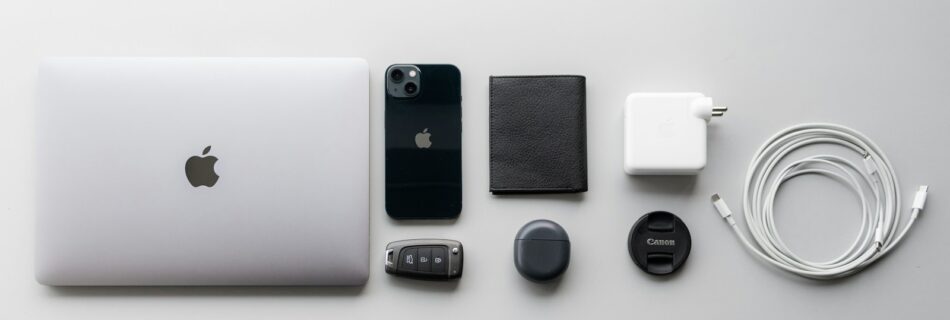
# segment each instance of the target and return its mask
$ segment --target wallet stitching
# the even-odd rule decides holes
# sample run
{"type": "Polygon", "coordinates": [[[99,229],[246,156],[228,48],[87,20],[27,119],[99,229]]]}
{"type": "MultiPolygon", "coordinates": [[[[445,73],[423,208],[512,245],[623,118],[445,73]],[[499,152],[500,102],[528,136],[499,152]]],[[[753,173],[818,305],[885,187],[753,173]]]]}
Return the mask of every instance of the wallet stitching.
{"type": "Polygon", "coordinates": [[[490,100],[489,104],[490,120],[489,146],[490,150],[490,173],[489,171],[490,179],[490,190],[493,189],[495,178],[494,171],[495,173],[495,155],[492,149],[496,148],[494,147],[495,138],[495,131],[496,127],[495,122],[495,114],[494,110],[495,106],[494,90],[495,82],[495,78],[493,75],[490,79],[490,100]]]}
{"type": "Polygon", "coordinates": [[[513,191],[524,190],[528,191],[549,190],[579,190],[584,188],[564,187],[516,187],[514,188],[493,188],[493,190],[498,191],[513,191]]]}
{"type": "Polygon", "coordinates": [[[586,76],[580,75],[513,75],[511,76],[490,76],[490,78],[510,78],[508,79],[515,78],[576,78],[585,79],[586,83],[586,76]]]}
{"type": "Polygon", "coordinates": [[[581,105],[578,116],[581,120],[583,124],[579,129],[578,136],[583,137],[581,144],[583,156],[579,159],[582,170],[581,182],[586,190],[588,183],[588,166],[587,123],[587,111],[586,84],[586,78],[582,78],[580,82],[582,90],[582,95],[583,99],[581,105]]]}
{"type": "Polygon", "coordinates": [[[491,189],[490,192],[494,194],[502,195],[513,194],[532,194],[555,193],[577,193],[590,191],[586,186],[582,188],[556,188],[534,189],[519,188],[515,189],[491,189]]]}

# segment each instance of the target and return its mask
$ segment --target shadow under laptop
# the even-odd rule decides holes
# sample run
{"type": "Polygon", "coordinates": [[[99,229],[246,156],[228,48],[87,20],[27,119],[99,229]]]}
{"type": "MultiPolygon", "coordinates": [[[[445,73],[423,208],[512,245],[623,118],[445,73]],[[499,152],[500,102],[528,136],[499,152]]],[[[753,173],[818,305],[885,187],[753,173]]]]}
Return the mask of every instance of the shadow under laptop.
{"type": "Polygon", "coordinates": [[[139,286],[115,286],[113,287],[47,287],[48,294],[55,297],[177,297],[231,297],[254,296],[357,296],[363,292],[365,286],[342,287],[276,286],[158,286],[151,287],[139,286]]]}

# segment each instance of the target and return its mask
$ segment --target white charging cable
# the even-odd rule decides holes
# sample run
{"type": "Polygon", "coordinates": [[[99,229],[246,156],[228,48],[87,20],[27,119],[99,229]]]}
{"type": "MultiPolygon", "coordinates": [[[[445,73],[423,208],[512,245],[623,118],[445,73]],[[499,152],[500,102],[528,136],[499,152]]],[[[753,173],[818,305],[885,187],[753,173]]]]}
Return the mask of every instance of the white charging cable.
{"type": "Polygon", "coordinates": [[[749,167],[745,180],[743,210],[745,221],[755,243],[751,243],[738,226],[724,200],[717,194],[712,196],[713,204],[748,249],[762,259],[784,270],[804,277],[816,279],[833,279],[851,275],[863,269],[884,255],[899,244],[916,220],[926,201],[928,186],[920,186],[910,210],[911,215],[899,233],[898,226],[901,222],[899,185],[890,162],[879,147],[861,133],[849,128],[835,124],[809,123],[790,127],[778,133],[766,141],[756,153],[749,167]],[[790,250],[779,235],[774,219],[773,204],[781,184],[790,179],[803,174],[818,174],[842,181],[853,189],[862,201],[862,219],[860,231],[848,250],[836,258],[822,262],[809,261],[800,257],[790,250]],[[853,150],[863,157],[863,169],[848,159],[833,155],[816,155],[792,162],[772,176],[779,162],[792,151],[814,144],[836,144],[853,150]]]}

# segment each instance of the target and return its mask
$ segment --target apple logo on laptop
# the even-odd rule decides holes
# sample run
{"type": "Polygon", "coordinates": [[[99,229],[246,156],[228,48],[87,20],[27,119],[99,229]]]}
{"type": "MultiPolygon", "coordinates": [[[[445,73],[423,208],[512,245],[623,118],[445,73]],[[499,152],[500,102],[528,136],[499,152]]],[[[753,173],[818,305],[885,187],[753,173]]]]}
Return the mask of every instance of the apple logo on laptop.
{"type": "Polygon", "coordinates": [[[431,133],[428,132],[428,128],[426,128],[421,132],[416,134],[415,137],[415,143],[417,147],[423,149],[430,148],[432,144],[431,140],[430,142],[431,133]]]}
{"type": "Polygon", "coordinates": [[[185,168],[186,177],[193,187],[197,187],[201,186],[212,187],[215,185],[219,178],[218,174],[215,172],[214,167],[219,158],[212,156],[203,157],[210,152],[211,146],[207,146],[203,151],[202,156],[192,156],[186,161],[185,168]]]}

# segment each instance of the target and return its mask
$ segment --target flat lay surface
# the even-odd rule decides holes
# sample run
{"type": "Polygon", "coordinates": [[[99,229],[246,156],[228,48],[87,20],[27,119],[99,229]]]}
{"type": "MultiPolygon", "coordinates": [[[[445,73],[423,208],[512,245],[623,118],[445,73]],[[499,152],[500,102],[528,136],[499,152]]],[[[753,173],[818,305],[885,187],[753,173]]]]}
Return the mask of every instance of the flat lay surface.
{"type": "MultiPolygon", "coordinates": [[[[946,236],[950,170],[946,167],[950,70],[950,3],[939,1],[806,1],[784,2],[730,1],[611,1],[607,2],[513,1],[155,1],[6,1],[0,2],[0,250],[4,255],[0,264],[0,318],[143,319],[258,319],[371,318],[412,319],[436,315],[464,318],[739,318],[940,318],[950,299],[950,237],[946,236]],[[370,277],[365,287],[341,288],[264,287],[138,288],[49,288],[34,281],[34,109],[37,68],[42,56],[308,56],[365,58],[370,65],[370,277]],[[853,277],[829,281],[808,280],[777,270],[747,252],[713,207],[709,197],[717,192],[728,202],[742,226],[742,184],[751,158],[763,141],[785,128],[805,121],[843,124],[869,136],[889,157],[900,181],[902,218],[906,218],[917,186],[929,185],[928,205],[901,245],[870,267],[853,277]],[[387,66],[398,63],[453,64],[461,71],[463,208],[457,221],[395,221],[384,211],[384,77],[387,66]],[[549,195],[493,195],[489,193],[489,79],[493,75],[585,75],[588,193],[549,195]],[[630,92],[702,92],[730,110],[709,123],[707,167],[695,176],[627,176],[623,169],[623,105],[630,92]],[[643,214],[664,210],[680,216],[691,232],[691,253],[685,264],[672,275],[657,278],[640,271],[627,252],[629,229],[643,214]],[[382,259],[387,242],[412,238],[455,239],[465,246],[464,276],[456,282],[427,282],[385,274],[382,259]],[[556,221],[570,235],[570,265],[558,282],[540,284],[525,280],[513,266],[514,238],[520,227],[536,218],[556,221]]],[[[860,200],[846,185],[818,175],[805,175],[786,182],[775,201],[776,226],[789,249],[812,261],[831,260],[846,250],[860,230],[860,200]]],[[[816,147],[791,156],[798,159],[812,151],[856,155],[837,147],[816,147]]]]}

